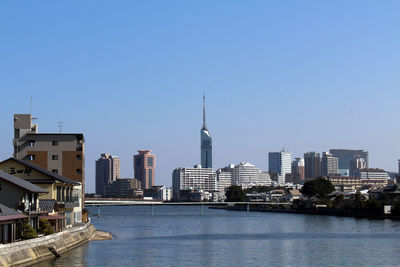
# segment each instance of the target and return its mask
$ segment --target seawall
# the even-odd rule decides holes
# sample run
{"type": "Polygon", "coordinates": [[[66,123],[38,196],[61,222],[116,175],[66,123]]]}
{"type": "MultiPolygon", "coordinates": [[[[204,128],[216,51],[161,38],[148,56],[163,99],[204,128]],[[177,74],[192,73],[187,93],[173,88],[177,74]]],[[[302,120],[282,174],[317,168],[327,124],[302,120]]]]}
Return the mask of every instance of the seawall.
{"type": "Polygon", "coordinates": [[[92,224],[84,224],[72,227],[62,232],[46,236],[8,244],[0,245],[0,266],[8,267],[11,266],[27,266],[55,257],[62,254],[91,240],[94,235],[96,230],[92,224]]]}

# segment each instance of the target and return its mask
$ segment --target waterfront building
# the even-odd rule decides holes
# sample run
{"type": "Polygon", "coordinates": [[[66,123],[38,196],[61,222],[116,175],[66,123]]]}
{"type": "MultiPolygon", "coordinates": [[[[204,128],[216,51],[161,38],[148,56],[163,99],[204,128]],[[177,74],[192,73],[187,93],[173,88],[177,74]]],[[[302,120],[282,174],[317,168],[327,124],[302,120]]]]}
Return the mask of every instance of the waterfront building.
{"type": "Polygon", "coordinates": [[[359,156],[354,156],[350,163],[350,176],[354,176],[359,177],[360,175],[360,170],[362,169],[366,169],[367,167],[367,165],[365,159],[359,156]]]}
{"type": "Polygon", "coordinates": [[[37,124],[32,123],[33,118],[31,114],[14,114],[14,137],[13,142],[14,150],[13,157],[22,160],[27,160],[49,171],[68,178],[80,183],[82,187],[82,198],[84,198],[85,182],[84,155],[84,138],[82,133],[39,133],[37,124]]]}
{"type": "Polygon", "coordinates": [[[316,152],[308,152],[304,154],[305,170],[305,178],[308,179],[313,179],[318,177],[321,176],[321,170],[320,165],[321,163],[320,154],[316,152]]]}
{"type": "Polygon", "coordinates": [[[283,150],[279,152],[269,152],[268,156],[269,168],[269,172],[273,172],[285,178],[287,174],[291,174],[291,152],[288,152],[283,150]]]}
{"type": "Polygon", "coordinates": [[[40,200],[49,199],[56,200],[57,209],[55,214],[45,217],[51,222],[53,226],[59,225],[62,228],[75,222],[80,222],[82,219],[82,209],[83,205],[81,188],[79,183],[66,177],[57,174],[49,171],[29,161],[14,159],[16,158],[10,158],[0,163],[0,170],[29,182],[42,188],[49,193],[39,194],[39,206],[40,204],[40,200]]]}
{"type": "Polygon", "coordinates": [[[148,189],[145,189],[143,193],[143,197],[146,197],[159,200],[167,201],[171,200],[172,196],[172,190],[162,185],[158,185],[160,186],[154,186],[148,189]]]}
{"type": "Polygon", "coordinates": [[[0,244],[5,244],[14,242],[22,238],[22,226],[24,218],[25,219],[29,217],[14,210],[9,208],[0,202],[0,244]]]}
{"type": "Polygon", "coordinates": [[[120,178],[111,183],[106,185],[104,195],[109,198],[136,198],[142,196],[143,196],[143,190],[141,190],[141,182],[138,180],[134,178],[120,178]]]}
{"type": "Polygon", "coordinates": [[[204,168],[212,168],[212,139],[209,131],[206,124],[205,107],[205,96],[203,96],[203,125],[201,129],[201,166],[204,168]]]}
{"type": "Polygon", "coordinates": [[[247,162],[241,162],[240,164],[233,166],[232,164],[229,166],[231,174],[232,180],[232,185],[242,186],[240,187],[247,188],[253,186],[267,186],[271,185],[271,181],[270,176],[267,172],[263,172],[254,165],[247,162]]]}
{"type": "Polygon", "coordinates": [[[292,163],[292,182],[295,184],[300,184],[304,183],[305,177],[305,166],[304,159],[302,158],[295,158],[295,159],[292,163]]]}
{"type": "Polygon", "coordinates": [[[321,176],[325,176],[326,177],[332,175],[337,175],[338,173],[338,158],[327,152],[323,152],[322,158],[321,161],[321,176]]]}
{"type": "Polygon", "coordinates": [[[120,178],[120,161],[118,157],[109,154],[103,153],[105,154],[101,154],[100,158],[96,161],[96,194],[100,195],[104,195],[105,187],[106,185],[110,184],[120,178]]]}
{"type": "Polygon", "coordinates": [[[232,176],[230,170],[226,170],[226,168],[221,168],[216,171],[216,189],[221,192],[223,192],[232,185],[232,176]]]}
{"type": "Polygon", "coordinates": [[[204,168],[200,165],[196,165],[192,168],[184,168],[180,167],[173,170],[172,176],[172,180],[173,198],[177,200],[181,200],[180,191],[183,190],[199,191],[203,190],[209,192],[216,191],[216,176],[215,172],[213,172],[211,168],[204,168]]]}
{"type": "Polygon", "coordinates": [[[350,173],[349,173],[351,162],[354,157],[359,157],[364,159],[366,164],[366,168],[369,168],[369,155],[368,151],[360,150],[339,149],[331,149],[330,148],[329,153],[338,158],[338,168],[340,173],[346,173],[346,169],[350,176],[352,174],[350,173]]]}
{"type": "Polygon", "coordinates": [[[155,180],[156,157],[156,156],[152,154],[151,155],[151,150],[138,150],[138,154],[134,156],[134,177],[140,181],[141,183],[141,188],[143,189],[147,189],[155,185],[155,180]]]}
{"type": "Polygon", "coordinates": [[[385,171],[381,169],[375,168],[377,169],[367,168],[365,169],[360,169],[360,172],[359,170],[361,180],[367,183],[376,187],[383,187],[387,185],[388,183],[389,177],[390,179],[388,172],[385,171]]]}

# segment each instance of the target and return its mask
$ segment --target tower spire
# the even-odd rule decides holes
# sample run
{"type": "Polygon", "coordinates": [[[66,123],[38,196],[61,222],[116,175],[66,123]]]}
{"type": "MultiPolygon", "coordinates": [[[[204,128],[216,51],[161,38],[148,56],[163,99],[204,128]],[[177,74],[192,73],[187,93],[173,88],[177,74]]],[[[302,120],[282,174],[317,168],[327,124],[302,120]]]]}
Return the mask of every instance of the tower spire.
{"type": "Polygon", "coordinates": [[[203,129],[207,129],[206,123],[205,110],[205,93],[203,93],[203,129]]]}

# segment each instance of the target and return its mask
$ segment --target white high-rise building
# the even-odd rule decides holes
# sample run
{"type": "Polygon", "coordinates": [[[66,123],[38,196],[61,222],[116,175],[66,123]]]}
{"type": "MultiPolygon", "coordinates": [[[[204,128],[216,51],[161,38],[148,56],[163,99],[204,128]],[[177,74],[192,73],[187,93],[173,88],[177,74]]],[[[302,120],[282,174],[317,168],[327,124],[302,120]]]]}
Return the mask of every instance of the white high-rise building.
{"type": "Polygon", "coordinates": [[[323,152],[322,156],[321,165],[321,175],[326,177],[329,176],[333,175],[337,175],[338,171],[338,158],[327,152],[323,152]]]}
{"type": "Polygon", "coordinates": [[[202,168],[201,165],[195,165],[194,168],[184,168],[180,167],[175,169],[172,174],[172,181],[173,195],[174,199],[180,199],[180,190],[192,189],[197,190],[202,190],[210,192],[216,190],[216,174],[212,170],[212,168],[202,168]]]}
{"type": "Polygon", "coordinates": [[[267,186],[271,184],[271,180],[269,174],[260,170],[253,165],[245,162],[242,162],[234,167],[231,163],[230,167],[223,168],[225,170],[230,169],[232,177],[232,185],[236,185],[244,187],[249,187],[253,186],[262,185],[267,186]]]}
{"type": "Polygon", "coordinates": [[[269,171],[272,172],[276,173],[280,176],[285,177],[286,175],[291,173],[291,165],[292,161],[291,159],[292,155],[291,152],[288,152],[283,150],[279,152],[269,152],[269,171]]]}
{"type": "Polygon", "coordinates": [[[218,169],[216,172],[216,189],[221,192],[225,192],[226,189],[232,185],[232,176],[230,170],[226,171],[225,167],[224,169],[218,169]]]}

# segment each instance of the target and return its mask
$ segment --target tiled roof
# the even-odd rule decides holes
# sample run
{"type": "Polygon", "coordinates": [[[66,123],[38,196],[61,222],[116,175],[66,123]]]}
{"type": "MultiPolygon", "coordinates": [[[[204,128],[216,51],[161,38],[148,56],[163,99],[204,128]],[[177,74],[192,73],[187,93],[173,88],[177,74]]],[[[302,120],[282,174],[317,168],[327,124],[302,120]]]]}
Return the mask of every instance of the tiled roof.
{"type": "Polygon", "coordinates": [[[4,162],[8,160],[13,160],[18,162],[33,169],[51,177],[64,183],[76,185],[81,184],[77,182],[65,177],[49,171],[35,164],[25,160],[21,160],[14,158],[10,158],[6,160],[2,162],[4,162]]]}
{"type": "Polygon", "coordinates": [[[18,212],[11,209],[7,207],[0,203],[0,221],[12,220],[16,219],[20,219],[27,218],[28,216],[18,213],[18,212]]]}
{"type": "Polygon", "coordinates": [[[53,211],[55,207],[56,201],[55,199],[39,199],[39,208],[42,212],[43,211],[51,213],[53,211]]]}
{"type": "Polygon", "coordinates": [[[48,191],[23,179],[19,178],[0,170],[0,180],[4,180],[28,191],[32,193],[48,193],[48,191]]]}

